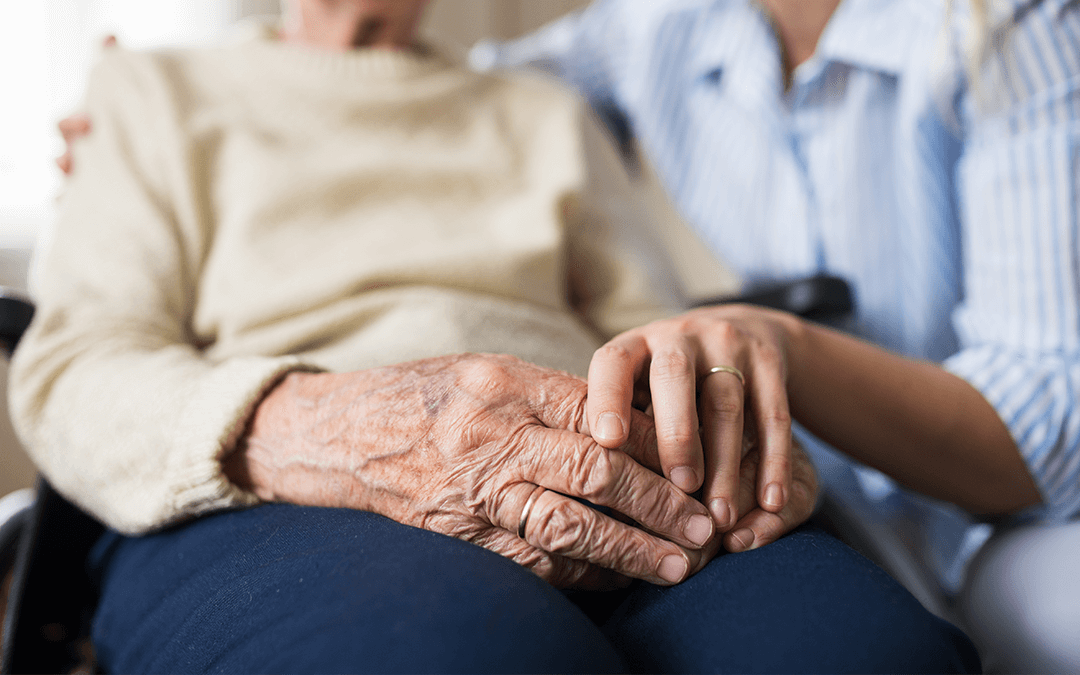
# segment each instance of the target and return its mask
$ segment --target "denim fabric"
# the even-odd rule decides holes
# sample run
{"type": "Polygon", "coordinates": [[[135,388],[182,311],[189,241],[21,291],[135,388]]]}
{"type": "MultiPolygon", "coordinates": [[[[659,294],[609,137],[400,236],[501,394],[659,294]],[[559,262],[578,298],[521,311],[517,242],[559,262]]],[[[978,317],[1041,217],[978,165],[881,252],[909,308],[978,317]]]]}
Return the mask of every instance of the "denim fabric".
{"type": "Polygon", "coordinates": [[[269,505],[219,514],[150,536],[129,538],[108,532],[96,546],[89,563],[101,583],[101,598],[92,629],[101,666],[110,672],[503,672],[969,672],[980,668],[973,646],[960,631],[930,615],[902,588],[864,558],[817,529],[804,528],[761,550],[719,557],[694,578],[672,589],[642,584],[611,594],[560,592],[509,560],[470,544],[358,511],[269,505]]]}

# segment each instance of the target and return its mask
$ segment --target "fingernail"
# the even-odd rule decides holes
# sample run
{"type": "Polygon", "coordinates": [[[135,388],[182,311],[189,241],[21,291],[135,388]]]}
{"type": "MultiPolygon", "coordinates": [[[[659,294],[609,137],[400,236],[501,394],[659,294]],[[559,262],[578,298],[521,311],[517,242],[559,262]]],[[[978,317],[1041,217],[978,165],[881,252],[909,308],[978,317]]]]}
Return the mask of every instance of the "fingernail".
{"type": "Polygon", "coordinates": [[[680,466],[672,469],[670,473],[671,481],[683,491],[688,493],[693,491],[697,488],[698,484],[696,472],[688,466],[680,466]]]}
{"type": "Polygon", "coordinates": [[[753,531],[748,528],[743,528],[731,534],[738,544],[738,550],[742,551],[750,548],[754,542],[755,536],[753,531]]]}
{"type": "Polygon", "coordinates": [[[714,527],[709,517],[702,515],[695,515],[690,517],[685,528],[684,533],[688,540],[699,546],[703,546],[712,536],[714,531],[714,527]]]}
{"type": "Polygon", "coordinates": [[[687,561],[683,557],[676,555],[667,555],[661,561],[657,569],[658,576],[667,581],[673,583],[677,583],[683,578],[687,571],[688,567],[687,561]]]}
{"type": "Polygon", "coordinates": [[[614,413],[608,412],[600,415],[597,421],[597,427],[594,431],[594,437],[598,440],[620,440],[623,434],[623,425],[619,416],[614,413]]]}
{"type": "Polygon", "coordinates": [[[727,500],[723,498],[716,498],[709,503],[709,508],[712,514],[718,530],[725,531],[733,525],[733,517],[732,510],[727,500]]]}
{"type": "Polygon", "coordinates": [[[766,506],[775,507],[779,507],[782,503],[783,498],[782,497],[783,493],[780,485],[776,483],[768,485],[765,492],[764,503],[766,506]]]}

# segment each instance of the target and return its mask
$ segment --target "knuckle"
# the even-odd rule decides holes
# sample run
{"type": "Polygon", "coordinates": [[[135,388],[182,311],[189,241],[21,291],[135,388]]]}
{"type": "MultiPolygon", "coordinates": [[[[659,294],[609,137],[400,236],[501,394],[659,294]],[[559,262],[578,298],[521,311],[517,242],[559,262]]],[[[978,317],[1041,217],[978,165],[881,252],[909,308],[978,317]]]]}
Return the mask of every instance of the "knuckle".
{"type": "Polygon", "coordinates": [[[791,463],[789,457],[785,454],[768,455],[765,460],[768,470],[772,472],[780,472],[787,473],[791,471],[791,463]]]}
{"type": "Polygon", "coordinates": [[[616,455],[611,451],[598,446],[591,446],[578,452],[570,469],[570,483],[575,495],[591,501],[601,501],[611,490],[616,489],[621,476],[621,471],[615,459],[616,455]]]}
{"type": "Polygon", "coordinates": [[[649,506],[646,512],[647,522],[654,524],[660,529],[669,530],[677,522],[683,506],[681,494],[669,489],[662,484],[653,488],[651,498],[648,502],[649,506]]]}
{"type": "Polygon", "coordinates": [[[657,532],[677,531],[675,525],[679,520],[687,500],[693,499],[665,481],[651,481],[646,484],[632,487],[631,494],[627,497],[634,505],[634,517],[636,521],[657,532]]]}
{"type": "Polygon", "coordinates": [[[742,419],[744,408],[744,400],[739,392],[725,389],[712,396],[703,396],[700,405],[703,413],[707,416],[718,418],[724,422],[731,422],[742,419]]]}
{"type": "Polygon", "coordinates": [[[652,360],[650,368],[652,377],[661,380],[671,380],[685,378],[694,378],[694,365],[689,355],[682,351],[674,350],[666,350],[655,355],[652,360]]]}
{"type": "Polygon", "coordinates": [[[523,498],[522,494],[530,494],[524,491],[534,489],[517,479],[503,480],[498,479],[490,481],[490,485],[477,490],[473,500],[475,504],[474,510],[486,521],[492,523],[516,521],[520,514],[527,496],[523,498]]]}
{"type": "Polygon", "coordinates": [[[657,437],[661,440],[669,447],[685,448],[687,446],[692,444],[698,433],[696,429],[691,429],[685,424],[675,422],[668,424],[664,424],[662,428],[657,430],[657,437]]]}
{"type": "Polygon", "coordinates": [[[718,319],[715,323],[709,330],[712,337],[723,343],[729,343],[738,341],[743,337],[743,333],[734,322],[724,319],[718,319]]]}
{"type": "Polygon", "coordinates": [[[595,351],[594,358],[609,362],[620,364],[628,364],[632,362],[632,353],[625,347],[616,343],[606,343],[595,351]]]}
{"type": "Polygon", "coordinates": [[[756,359],[770,365],[780,365],[783,361],[783,354],[779,347],[773,343],[759,337],[754,339],[753,350],[756,359]]]}
{"type": "Polygon", "coordinates": [[[681,335],[686,334],[692,331],[696,328],[696,317],[689,314],[684,314],[672,318],[661,324],[667,335],[681,335]]]}
{"type": "Polygon", "coordinates": [[[761,416],[763,421],[767,427],[783,429],[789,429],[792,423],[792,418],[788,410],[777,408],[764,411],[761,416]]]}
{"type": "Polygon", "coordinates": [[[582,395],[577,397],[570,397],[566,399],[565,404],[568,410],[565,416],[567,421],[567,426],[569,430],[578,432],[586,426],[588,408],[586,395],[582,395]]]}
{"type": "Polygon", "coordinates": [[[499,358],[470,358],[461,364],[461,377],[463,382],[482,388],[491,388],[498,387],[500,383],[506,379],[508,375],[505,365],[499,358]]]}
{"type": "Polygon", "coordinates": [[[537,545],[544,550],[556,555],[574,558],[579,557],[584,545],[589,541],[590,528],[572,510],[568,502],[560,501],[539,514],[535,527],[537,545]]]}

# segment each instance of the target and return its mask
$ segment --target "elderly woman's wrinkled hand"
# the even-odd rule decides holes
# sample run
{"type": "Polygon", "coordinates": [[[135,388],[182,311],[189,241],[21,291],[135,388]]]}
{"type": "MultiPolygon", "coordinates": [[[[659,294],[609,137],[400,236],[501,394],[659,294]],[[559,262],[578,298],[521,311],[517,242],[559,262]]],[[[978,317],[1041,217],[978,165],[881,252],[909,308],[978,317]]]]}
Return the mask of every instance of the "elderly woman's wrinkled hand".
{"type": "Polygon", "coordinates": [[[757,498],[757,475],[760,469],[760,449],[755,448],[744,457],[740,467],[739,491],[737,500],[740,519],[722,538],[717,538],[729,552],[739,552],[758,548],[772,542],[806,521],[813,513],[819,490],[817,475],[810,458],[799,444],[792,440],[791,489],[788,499],[780,510],[775,512],[761,508],[757,498]]]}
{"type": "Polygon", "coordinates": [[[727,305],[700,309],[624,332],[611,340],[595,353],[589,372],[588,418],[598,441],[608,448],[623,444],[628,428],[625,422],[635,407],[652,406],[663,473],[689,494],[701,490],[702,501],[709,506],[719,532],[731,532],[746,514],[740,494],[746,462],[752,462],[756,483],[754,504],[765,511],[780,515],[792,497],[793,450],[787,392],[787,341],[798,325],[797,319],[781,312],[740,305],[727,305]],[[752,459],[746,454],[755,446],[758,452],[752,459]]]}
{"type": "Polygon", "coordinates": [[[810,458],[800,445],[793,438],[792,445],[792,485],[790,497],[778,512],[772,512],[761,507],[757,500],[757,474],[760,468],[760,450],[756,448],[748,452],[741,463],[736,501],[738,510],[743,515],[725,534],[716,537],[700,550],[690,552],[692,562],[691,575],[699,571],[723,549],[735,553],[756,549],[771,543],[805,522],[814,512],[819,492],[818,478],[810,458]]]}
{"type": "Polygon", "coordinates": [[[638,412],[633,431],[620,449],[605,448],[590,438],[585,418],[585,380],[504,356],[459,354],[353,373],[292,373],[270,391],[253,414],[246,437],[223,465],[230,479],[266,500],[360,509],[380,513],[400,522],[474,542],[524,565],[557,587],[608,588],[627,583],[627,576],[667,585],[684,580],[701,560],[700,549],[714,539],[714,526],[704,506],[657,473],[659,462],[650,419],[638,412]],[[581,501],[605,508],[639,525],[625,523],[581,501]]]}

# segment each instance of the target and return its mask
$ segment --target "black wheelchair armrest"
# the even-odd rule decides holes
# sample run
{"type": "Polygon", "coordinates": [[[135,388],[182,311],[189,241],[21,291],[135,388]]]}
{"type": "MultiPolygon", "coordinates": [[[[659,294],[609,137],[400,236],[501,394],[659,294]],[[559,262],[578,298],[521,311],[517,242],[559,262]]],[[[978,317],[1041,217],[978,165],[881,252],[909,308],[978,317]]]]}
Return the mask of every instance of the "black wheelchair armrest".
{"type": "Polygon", "coordinates": [[[6,356],[10,357],[23,334],[29,325],[34,314],[34,305],[28,300],[5,288],[0,287],[0,348],[6,356]]]}
{"type": "Polygon", "coordinates": [[[43,478],[39,478],[35,500],[21,527],[6,611],[0,673],[54,673],[73,672],[93,661],[88,642],[92,611],[96,604],[96,589],[91,581],[85,564],[89,551],[104,531],[104,526],[64,499],[43,478]]]}
{"type": "Polygon", "coordinates": [[[694,301],[693,306],[700,306],[733,303],[744,303],[787,311],[810,320],[824,322],[840,319],[848,316],[853,312],[854,304],[850,287],[844,279],[834,276],[818,275],[783,283],[766,285],[748,288],[744,293],[733,296],[723,296],[694,301]]]}
{"type": "MultiPolygon", "coordinates": [[[[71,672],[93,660],[87,654],[90,614],[94,605],[95,591],[85,568],[86,557],[93,544],[104,531],[104,526],[64,499],[43,478],[39,478],[33,504],[17,513],[0,528],[0,579],[11,576],[6,590],[2,642],[0,646],[0,673],[71,672]]],[[[0,286],[0,351],[9,358],[34,316],[34,305],[27,299],[0,286]]]]}

